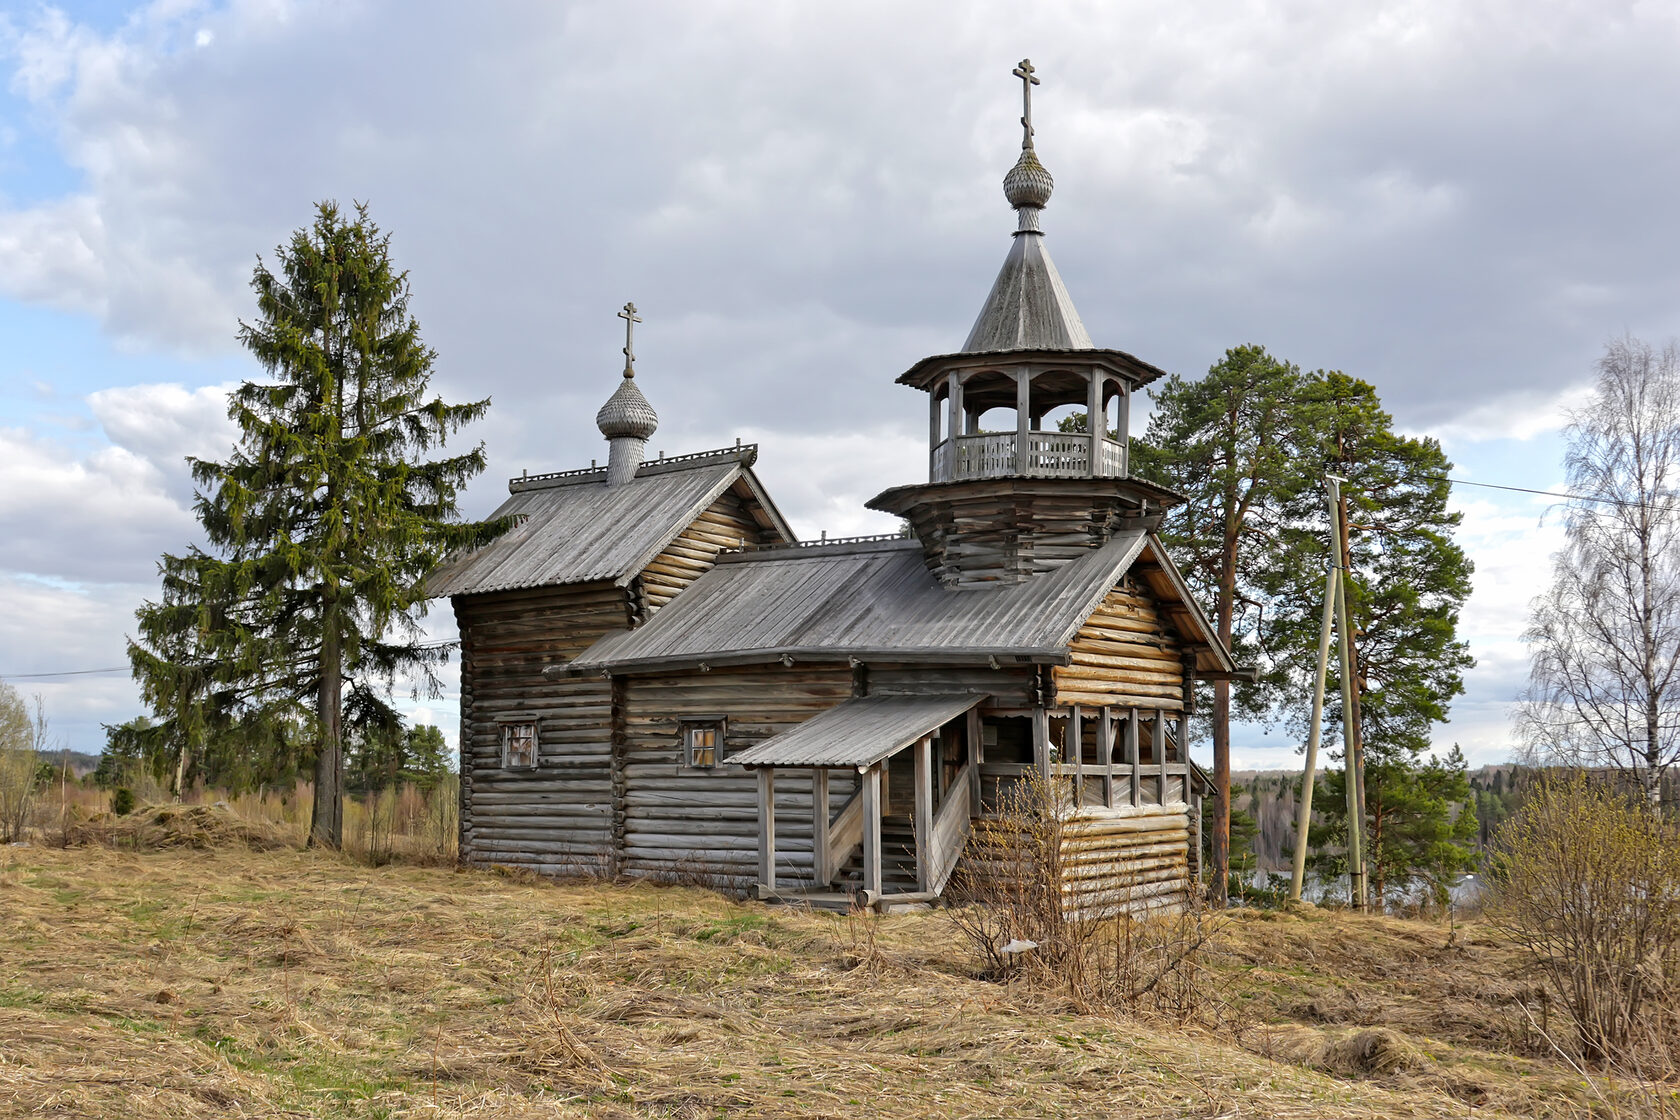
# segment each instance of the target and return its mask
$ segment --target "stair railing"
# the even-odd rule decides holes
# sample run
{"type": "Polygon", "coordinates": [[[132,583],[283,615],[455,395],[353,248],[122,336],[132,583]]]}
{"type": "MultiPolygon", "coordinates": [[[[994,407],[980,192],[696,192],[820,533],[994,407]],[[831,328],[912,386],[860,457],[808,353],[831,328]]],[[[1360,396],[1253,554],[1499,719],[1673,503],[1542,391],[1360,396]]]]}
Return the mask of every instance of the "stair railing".
{"type": "Polygon", "coordinates": [[[974,764],[970,761],[955,777],[948,786],[944,802],[935,816],[927,849],[929,865],[926,879],[927,889],[935,893],[942,892],[950,878],[969,837],[974,807],[971,802],[972,778],[971,770],[974,764]]]}
{"type": "Polygon", "coordinates": [[[819,885],[833,882],[853,851],[861,847],[863,836],[863,817],[862,788],[861,783],[832,819],[829,826],[828,858],[825,866],[816,868],[816,880],[819,885]]]}

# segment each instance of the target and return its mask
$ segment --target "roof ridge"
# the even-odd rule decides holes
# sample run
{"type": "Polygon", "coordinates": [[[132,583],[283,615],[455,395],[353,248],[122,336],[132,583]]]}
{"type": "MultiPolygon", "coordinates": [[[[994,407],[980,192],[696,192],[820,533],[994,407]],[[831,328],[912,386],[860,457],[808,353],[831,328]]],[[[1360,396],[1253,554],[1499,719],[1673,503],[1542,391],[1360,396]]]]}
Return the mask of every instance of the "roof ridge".
{"type": "MultiPolygon", "coordinates": [[[[732,447],[714,449],[670,457],[663,457],[641,463],[636,473],[637,478],[652,476],[728,462],[736,462],[749,467],[756,459],[759,445],[738,443],[732,447]]],[[[605,465],[573,470],[522,475],[508,480],[509,493],[606,481],[608,469],[605,465]]]]}
{"type": "Polygon", "coordinates": [[[908,548],[921,548],[916,538],[894,533],[873,535],[800,541],[740,550],[730,550],[719,554],[716,563],[737,563],[759,561],[775,561],[873,552],[892,551],[908,548]]]}

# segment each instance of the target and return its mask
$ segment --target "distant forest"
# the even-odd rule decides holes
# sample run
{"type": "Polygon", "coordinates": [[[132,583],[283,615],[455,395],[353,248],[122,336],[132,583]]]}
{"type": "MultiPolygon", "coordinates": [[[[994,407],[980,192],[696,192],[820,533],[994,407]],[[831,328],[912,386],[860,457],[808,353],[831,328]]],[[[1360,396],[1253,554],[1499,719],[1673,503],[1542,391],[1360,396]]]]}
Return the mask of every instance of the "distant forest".
{"type": "MultiPolygon", "coordinates": [[[[1301,777],[1299,771],[1249,771],[1233,773],[1233,872],[1289,873],[1293,846],[1297,799],[1301,777]],[[1242,842],[1244,833],[1249,837],[1246,849],[1242,842]]],[[[1501,823],[1508,818],[1523,798],[1532,772],[1512,763],[1471,770],[1468,775],[1474,798],[1473,810],[1479,823],[1475,845],[1484,850],[1501,823]]]]}

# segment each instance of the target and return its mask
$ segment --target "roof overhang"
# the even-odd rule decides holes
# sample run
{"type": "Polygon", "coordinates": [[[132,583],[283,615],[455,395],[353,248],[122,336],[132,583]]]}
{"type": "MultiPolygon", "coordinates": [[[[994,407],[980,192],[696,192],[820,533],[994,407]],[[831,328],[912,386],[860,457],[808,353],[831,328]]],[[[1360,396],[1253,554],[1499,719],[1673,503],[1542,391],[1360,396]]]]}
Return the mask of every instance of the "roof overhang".
{"type": "MultiPolygon", "coordinates": [[[[615,661],[608,650],[596,659],[547,666],[542,673],[549,679],[578,677],[646,674],[693,669],[705,671],[715,668],[782,663],[791,668],[795,664],[846,664],[859,663],[987,665],[999,669],[1039,664],[1064,665],[1071,661],[1066,647],[1025,648],[1015,647],[947,649],[884,648],[778,647],[710,654],[700,653],[615,661]]],[[[605,642],[631,631],[614,630],[598,641],[605,642]]]]}
{"type": "Polygon", "coordinates": [[[897,383],[929,391],[934,390],[948,373],[991,369],[1012,370],[1024,365],[1081,368],[1101,365],[1137,386],[1143,386],[1165,376],[1166,372],[1124,351],[1101,348],[1084,349],[1024,349],[955,353],[925,357],[896,379],[897,383]]]}
{"type": "Polygon", "coordinates": [[[987,699],[986,694],[952,693],[914,696],[869,696],[850,699],[726,761],[750,768],[763,766],[830,767],[868,768],[901,751],[987,699]]]}

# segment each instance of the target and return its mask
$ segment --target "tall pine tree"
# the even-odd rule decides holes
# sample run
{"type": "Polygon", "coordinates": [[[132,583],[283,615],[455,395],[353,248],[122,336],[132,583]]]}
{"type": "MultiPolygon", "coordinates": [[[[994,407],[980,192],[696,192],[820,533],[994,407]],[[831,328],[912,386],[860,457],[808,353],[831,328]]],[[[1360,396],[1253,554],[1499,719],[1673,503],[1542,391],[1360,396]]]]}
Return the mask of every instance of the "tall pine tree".
{"type": "MultiPolygon", "coordinates": [[[[1221,639],[1243,663],[1251,663],[1263,645],[1263,603],[1254,589],[1276,565],[1276,547],[1289,496],[1301,490],[1301,371],[1252,344],[1233,348],[1198,381],[1173,376],[1152,392],[1154,412],[1144,439],[1134,442],[1133,469],[1142,477],[1179,491],[1187,500],[1169,513],[1160,533],[1201,602],[1212,605],[1212,620],[1221,639]]],[[[1214,759],[1215,806],[1210,838],[1215,902],[1224,901],[1231,862],[1230,724],[1232,713],[1232,683],[1214,682],[1210,728],[1214,759]]],[[[1245,697],[1250,712],[1266,708],[1257,693],[1245,697]]]]}
{"type": "Polygon", "coordinates": [[[448,650],[422,646],[423,578],[445,553],[490,541],[505,525],[457,520],[457,493],[485,464],[482,445],[462,454],[427,458],[461,427],[486,413],[488,399],[453,406],[428,392],[436,352],[425,346],[409,309],[409,278],[391,264],[388,242],[359,203],[349,217],[330,202],[318,205],[315,221],[276,249],[274,272],[259,260],[253,276],[259,318],[241,325],[240,338],[271,378],[243,384],[231,394],[229,414],[239,428],[239,443],[227,461],[189,460],[199,492],[195,508],[209,547],[162,559],[162,596],[138,610],[140,636],[128,649],[147,700],[185,736],[220,723],[303,709],[313,722],[315,787],[310,843],[337,847],[342,839],[343,756],[347,722],[394,725],[389,692],[398,675],[417,675],[421,688],[435,688],[434,669],[448,650]]]}

